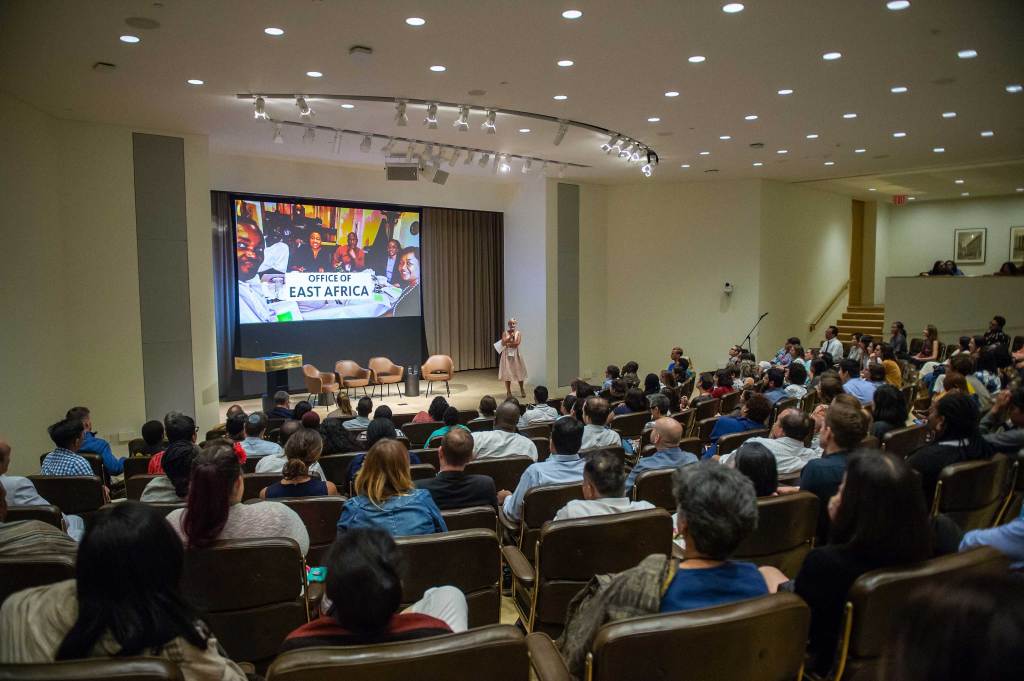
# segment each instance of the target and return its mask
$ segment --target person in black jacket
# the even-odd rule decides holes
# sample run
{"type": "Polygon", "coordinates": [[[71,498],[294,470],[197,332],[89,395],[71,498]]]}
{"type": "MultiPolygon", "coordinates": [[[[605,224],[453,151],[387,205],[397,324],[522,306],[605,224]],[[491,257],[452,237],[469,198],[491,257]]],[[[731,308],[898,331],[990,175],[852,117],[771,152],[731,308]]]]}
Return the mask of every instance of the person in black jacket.
{"type": "Polygon", "coordinates": [[[979,429],[979,412],[974,402],[969,396],[958,391],[950,391],[932,402],[929,412],[928,427],[932,434],[931,442],[912,453],[908,460],[910,465],[920,474],[926,502],[931,505],[940,472],[948,465],[965,461],[990,459],[995,452],[992,446],[984,439],[979,429]]]}
{"type": "Polygon", "coordinates": [[[463,469],[473,456],[473,439],[471,433],[460,428],[450,430],[445,436],[438,453],[440,464],[440,471],[435,477],[416,481],[416,487],[428,490],[439,509],[443,510],[482,506],[496,507],[497,502],[494,481],[490,476],[466,474],[463,469]]]}

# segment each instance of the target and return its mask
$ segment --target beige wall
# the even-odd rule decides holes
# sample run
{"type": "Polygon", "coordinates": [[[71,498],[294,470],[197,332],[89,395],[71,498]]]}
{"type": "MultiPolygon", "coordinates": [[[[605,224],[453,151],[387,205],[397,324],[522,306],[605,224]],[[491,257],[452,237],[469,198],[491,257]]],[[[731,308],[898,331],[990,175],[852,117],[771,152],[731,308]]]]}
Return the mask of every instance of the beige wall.
{"type": "Polygon", "coordinates": [[[885,298],[886,278],[889,272],[890,264],[889,242],[890,236],[891,206],[887,203],[879,201],[873,203],[875,219],[875,236],[876,242],[874,276],[874,305],[885,305],[885,298]]]}
{"type": "Polygon", "coordinates": [[[895,320],[904,321],[909,338],[923,337],[926,324],[934,324],[938,330],[940,340],[946,343],[955,343],[960,336],[981,334],[987,331],[989,321],[997,314],[1007,318],[1006,333],[1011,337],[1024,334],[1024,316],[1021,302],[1024,298],[1024,277],[889,277],[887,281],[886,330],[895,320]]]}
{"type": "Polygon", "coordinates": [[[610,188],[602,185],[580,184],[579,286],[580,334],[580,376],[596,383],[603,381],[604,367],[613,359],[608,356],[607,322],[606,318],[608,261],[607,254],[608,198],[610,188]]]}

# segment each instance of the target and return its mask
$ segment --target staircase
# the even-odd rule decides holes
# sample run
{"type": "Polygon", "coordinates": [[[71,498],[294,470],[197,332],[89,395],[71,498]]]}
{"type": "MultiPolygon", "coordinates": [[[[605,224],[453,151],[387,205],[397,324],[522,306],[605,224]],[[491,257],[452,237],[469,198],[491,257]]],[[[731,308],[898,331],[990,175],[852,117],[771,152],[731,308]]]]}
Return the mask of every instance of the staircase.
{"type": "MultiPolygon", "coordinates": [[[[840,319],[836,324],[839,330],[839,340],[845,343],[852,342],[852,333],[868,334],[873,336],[876,340],[883,339],[885,310],[883,306],[849,306],[840,319]]],[[[886,333],[884,338],[889,337],[886,333]]]]}

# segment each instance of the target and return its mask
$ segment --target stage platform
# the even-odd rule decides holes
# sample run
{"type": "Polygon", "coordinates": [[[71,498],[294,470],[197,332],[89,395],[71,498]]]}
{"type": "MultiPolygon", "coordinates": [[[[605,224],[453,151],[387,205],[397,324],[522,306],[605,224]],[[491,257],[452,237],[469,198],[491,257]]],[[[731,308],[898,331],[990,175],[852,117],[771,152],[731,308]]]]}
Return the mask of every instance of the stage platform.
{"type": "MultiPolygon", "coordinates": [[[[500,402],[505,396],[505,384],[497,379],[497,368],[493,369],[471,370],[456,372],[450,384],[451,396],[445,398],[457,408],[466,410],[476,409],[482,397],[489,394],[500,402]]],[[[388,404],[395,413],[416,413],[427,408],[436,393],[445,397],[445,383],[434,383],[435,394],[426,397],[427,381],[421,381],[421,394],[417,397],[399,397],[394,385],[391,389],[391,396],[386,396],[373,398],[374,407],[380,404],[388,404]]],[[[223,421],[230,406],[237,403],[248,413],[261,408],[261,398],[253,398],[244,400],[220,403],[219,418],[223,421]]],[[[354,410],[357,401],[363,394],[362,389],[350,390],[350,398],[354,410]]],[[[298,401],[306,398],[307,393],[300,392],[292,394],[292,407],[298,401]]],[[[316,411],[323,417],[337,408],[336,407],[317,407],[316,411]]],[[[527,393],[525,400],[532,403],[533,399],[531,383],[524,385],[527,393]]],[[[513,394],[523,402],[523,398],[518,393],[517,385],[513,383],[513,394]]],[[[560,395],[552,393],[551,397],[556,397],[560,395]]]]}

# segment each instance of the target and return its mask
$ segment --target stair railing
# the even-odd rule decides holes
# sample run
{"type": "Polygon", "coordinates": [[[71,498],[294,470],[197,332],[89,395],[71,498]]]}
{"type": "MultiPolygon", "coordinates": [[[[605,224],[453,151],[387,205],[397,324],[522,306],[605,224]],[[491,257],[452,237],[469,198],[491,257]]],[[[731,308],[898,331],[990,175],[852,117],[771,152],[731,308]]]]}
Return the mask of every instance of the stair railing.
{"type": "Polygon", "coordinates": [[[840,298],[848,289],[851,281],[848,278],[842,285],[841,287],[820,312],[814,320],[809,323],[809,331],[813,333],[831,308],[835,305],[840,298]]]}

